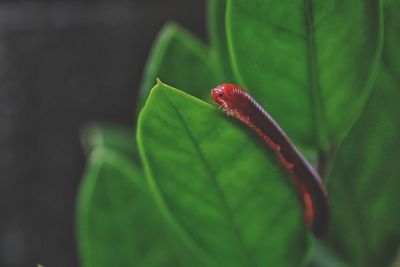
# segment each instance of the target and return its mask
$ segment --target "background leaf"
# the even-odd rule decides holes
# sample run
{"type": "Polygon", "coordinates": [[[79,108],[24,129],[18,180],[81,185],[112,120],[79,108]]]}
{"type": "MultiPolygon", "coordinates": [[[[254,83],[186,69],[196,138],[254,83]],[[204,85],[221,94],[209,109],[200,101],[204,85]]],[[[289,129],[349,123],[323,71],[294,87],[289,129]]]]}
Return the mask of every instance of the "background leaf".
{"type": "Polygon", "coordinates": [[[396,80],[399,85],[400,83],[400,51],[399,47],[400,43],[400,15],[399,17],[400,9],[400,1],[394,1],[389,4],[385,10],[385,39],[383,57],[384,62],[388,69],[396,80]]]}
{"type": "Polygon", "coordinates": [[[215,64],[221,69],[221,78],[218,82],[218,84],[227,82],[234,83],[236,80],[233,72],[228,49],[225,22],[226,0],[208,0],[208,26],[210,45],[210,49],[214,58],[216,62],[215,64]]]}
{"type": "Polygon", "coordinates": [[[136,164],[139,164],[139,158],[138,160],[136,141],[135,137],[135,133],[132,129],[122,126],[118,125],[113,125],[105,123],[91,123],[83,128],[81,136],[83,146],[88,155],[93,149],[100,147],[105,147],[110,148],[121,153],[130,158],[135,160],[136,164]]]}
{"type": "MultiPolygon", "coordinates": [[[[388,266],[394,259],[400,248],[400,168],[396,162],[397,158],[396,154],[400,147],[398,140],[400,133],[397,110],[400,103],[400,60],[396,49],[400,40],[400,20],[398,16],[400,9],[399,2],[394,1],[386,6],[385,39],[382,69],[375,89],[364,111],[342,146],[330,180],[329,189],[331,195],[333,218],[333,225],[329,243],[331,249],[344,259],[348,261],[351,266],[388,266]]],[[[392,266],[397,266],[395,262],[392,266]]]]}
{"type": "Polygon", "coordinates": [[[78,203],[78,237],[82,267],[134,266],[153,267],[164,266],[178,266],[182,264],[176,255],[185,255],[185,251],[169,236],[153,200],[149,194],[147,185],[139,168],[134,165],[131,160],[109,148],[100,147],[93,150],[85,177],[83,181],[78,203]]]}
{"type": "Polygon", "coordinates": [[[161,31],[153,47],[147,63],[141,88],[139,103],[138,107],[141,108],[150,90],[153,86],[157,77],[178,87],[191,89],[189,93],[194,96],[202,98],[209,97],[209,89],[214,88],[219,79],[218,67],[213,64],[209,50],[196,38],[175,24],[167,24],[161,31]]]}
{"type": "Polygon", "coordinates": [[[361,111],[372,87],[378,65],[381,46],[381,8],[380,1],[370,0],[356,0],[352,1],[340,0],[317,1],[307,0],[294,2],[290,1],[279,2],[275,1],[255,0],[246,1],[228,0],[226,13],[228,41],[233,68],[237,78],[241,85],[249,89],[260,102],[280,124],[294,141],[324,149],[343,138],[361,111]]]}
{"type": "Polygon", "coordinates": [[[332,229],[329,237],[329,244],[341,257],[349,262],[351,266],[388,266],[395,256],[400,245],[400,167],[398,160],[400,125],[398,121],[398,108],[400,104],[400,87],[384,68],[380,75],[376,88],[373,92],[364,112],[344,142],[340,150],[328,185],[332,207],[332,229]]]}
{"type": "Polygon", "coordinates": [[[310,243],[302,218],[301,209],[294,188],[280,166],[275,155],[258,143],[248,130],[229,120],[215,108],[199,100],[161,83],[154,87],[146,104],[139,117],[138,132],[138,144],[148,178],[159,203],[170,222],[185,242],[204,260],[208,260],[207,266],[304,266],[310,243]]]}
{"type": "Polygon", "coordinates": [[[317,241],[316,244],[312,257],[310,267],[351,267],[343,261],[337,254],[328,247],[323,244],[322,241],[317,241]]]}

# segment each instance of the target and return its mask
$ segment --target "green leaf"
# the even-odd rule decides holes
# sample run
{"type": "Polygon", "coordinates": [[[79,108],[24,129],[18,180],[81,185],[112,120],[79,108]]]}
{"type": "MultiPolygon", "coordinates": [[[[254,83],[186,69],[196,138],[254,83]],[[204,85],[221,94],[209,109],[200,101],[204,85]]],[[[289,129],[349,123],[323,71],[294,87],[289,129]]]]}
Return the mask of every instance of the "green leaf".
{"type": "Polygon", "coordinates": [[[225,22],[226,0],[208,0],[208,27],[210,43],[211,46],[210,49],[213,55],[215,61],[221,70],[222,73],[220,74],[221,78],[217,83],[224,83],[229,82],[234,83],[236,80],[233,72],[228,50],[226,34],[225,22]]]}
{"type": "Polygon", "coordinates": [[[338,257],[334,252],[322,243],[322,241],[318,241],[320,242],[316,242],[316,245],[313,254],[310,267],[311,266],[320,267],[351,267],[348,265],[339,258],[338,257]]]}
{"type": "Polygon", "coordinates": [[[400,15],[399,17],[400,9],[400,1],[394,1],[389,4],[385,10],[385,38],[383,58],[384,62],[388,67],[389,71],[393,74],[394,78],[397,79],[397,83],[400,83],[400,51],[399,47],[400,41],[400,15]]]}
{"type": "Polygon", "coordinates": [[[400,128],[398,121],[398,109],[400,105],[400,87],[388,73],[385,68],[381,73],[377,84],[363,113],[353,128],[341,147],[330,179],[329,188],[332,210],[332,227],[329,237],[329,245],[345,260],[353,267],[380,266],[388,266],[395,256],[400,246],[400,166],[398,162],[400,128]]]}
{"type": "Polygon", "coordinates": [[[304,266],[311,243],[303,222],[301,209],[293,186],[277,161],[276,156],[254,139],[253,135],[234,121],[229,119],[214,107],[160,82],[153,89],[148,100],[139,117],[138,130],[138,143],[145,170],[154,194],[166,217],[187,246],[192,248],[208,266],[304,266]]]}
{"type": "Polygon", "coordinates": [[[175,86],[189,89],[188,93],[201,98],[209,98],[209,90],[217,85],[218,77],[218,68],[214,65],[208,50],[199,40],[175,24],[167,24],[159,34],[147,63],[141,88],[139,103],[139,109],[143,106],[150,90],[153,86],[157,77],[175,86]]]}
{"type": "Polygon", "coordinates": [[[381,29],[382,21],[380,0],[337,0],[315,1],[311,0],[297,1],[252,0],[248,1],[227,0],[227,11],[226,15],[228,43],[233,69],[240,84],[251,91],[254,95],[279,123],[294,141],[326,150],[331,144],[339,141],[344,137],[363,108],[375,80],[382,43],[381,29]]]}
{"type": "Polygon", "coordinates": [[[136,142],[135,135],[133,130],[126,127],[109,124],[96,123],[92,123],[85,126],[82,131],[81,137],[83,146],[88,155],[93,149],[100,147],[104,147],[111,148],[125,155],[130,158],[134,159],[137,164],[139,164],[137,152],[136,142]]]}
{"type": "Polygon", "coordinates": [[[93,150],[90,157],[90,161],[81,188],[78,201],[78,239],[82,266],[86,267],[133,266],[153,267],[164,266],[178,266],[179,262],[177,258],[177,247],[167,234],[160,215],[154,202],[150,195],[142,173],[130,160],[123,155],[108,148],[100,147],[93,150]]]}

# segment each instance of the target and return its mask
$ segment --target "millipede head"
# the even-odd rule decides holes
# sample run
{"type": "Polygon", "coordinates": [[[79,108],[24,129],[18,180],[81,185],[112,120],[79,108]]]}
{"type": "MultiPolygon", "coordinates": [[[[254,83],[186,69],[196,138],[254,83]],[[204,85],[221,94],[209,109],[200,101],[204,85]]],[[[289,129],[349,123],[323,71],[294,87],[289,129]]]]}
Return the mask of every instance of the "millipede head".
{"type": "Polygon", "coordinates": [[[220,85],[211,90],[211,96],[214,102],[220,106],[221,107],[222,105],[222,107],[226,105],[226,94],[225,90],[223,86],[220,85]]]}

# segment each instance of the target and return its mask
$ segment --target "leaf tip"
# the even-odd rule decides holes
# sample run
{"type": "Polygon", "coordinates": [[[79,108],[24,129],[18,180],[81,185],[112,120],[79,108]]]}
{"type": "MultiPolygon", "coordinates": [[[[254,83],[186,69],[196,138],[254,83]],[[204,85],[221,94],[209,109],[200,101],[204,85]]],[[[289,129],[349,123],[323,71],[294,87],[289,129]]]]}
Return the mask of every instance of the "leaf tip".
{"type": "Polygon", "coordinates": [[[163,85],[163,82],[157,77],[156,79],[157,85],[163,85]]]}

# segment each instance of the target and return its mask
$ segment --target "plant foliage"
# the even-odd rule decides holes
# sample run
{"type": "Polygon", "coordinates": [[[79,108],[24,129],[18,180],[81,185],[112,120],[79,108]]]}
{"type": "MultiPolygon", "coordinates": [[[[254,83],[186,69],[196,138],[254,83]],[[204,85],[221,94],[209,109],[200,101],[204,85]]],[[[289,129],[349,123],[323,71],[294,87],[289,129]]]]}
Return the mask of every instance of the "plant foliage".
{"type": "Polygon", "coordinates": [[[249,0],[208,0],[209,46],[203,43],[175,24],[167,24],[158,36],[147,64],[138,102],[139,113],[136,146],[134,131],[103,125],[90,126],[84,133],[83,142],[89,158],[78,201],[78,238],[82,267],[123,266],[203,266],[207,267],[306,266],[311,262],[315,266],[392,266],[400,247],[400,168],[396,156],[400,148],[400,125],[397,112],[400,105],[400,5],[399,1],[359,0],[297,1],[249,0]],[[222,82],[234,82],[248,89],[284,129],[299,148],[314,164],[318,160],[314,155],[326,155],[336,147],[336,156],[327,157],[327,185],[332,211],[331,227],[327,237],[317,242],[305,227],[293,184],[272,151],[264,147],[251,132],[210,104],[209,89],[222,82]]]}

